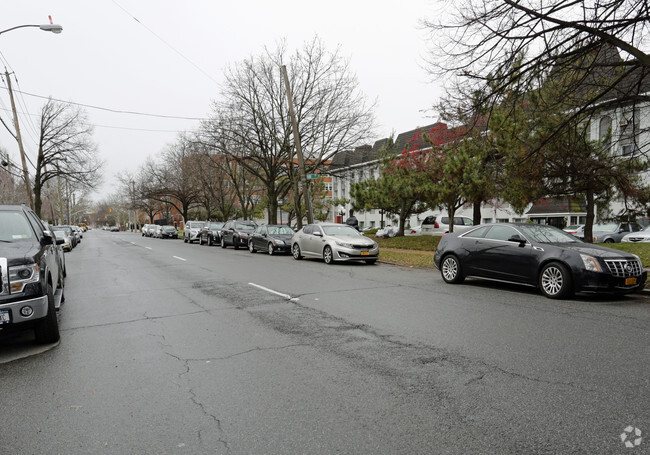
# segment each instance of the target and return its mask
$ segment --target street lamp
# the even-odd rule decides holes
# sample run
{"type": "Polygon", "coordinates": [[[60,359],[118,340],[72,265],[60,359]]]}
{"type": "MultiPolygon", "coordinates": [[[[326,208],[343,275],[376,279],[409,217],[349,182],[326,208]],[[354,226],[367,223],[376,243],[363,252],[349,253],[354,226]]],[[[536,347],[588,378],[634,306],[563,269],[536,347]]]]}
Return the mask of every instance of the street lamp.
{"type": "Polygon", "coordinates": [[[14,30],[20,28],[26,28],[37,27],[44,31],[48,31],[57,34],[61,33],[63,29],[62,25],[52,23],[51,15],[49,16],[50,22],[49,24],[29,24],[16,26],[5,30],[0,31],[0,34],[14,30]]]}
{"type": "MultiPolygon", "coordinates": [[[[32,195],[31,186],[29,182],[29,173],[27,167],[24,148],[23,146],[15,104],[11,84],[11,82],[8,71],[5,71],[6,80],[11,102],[14,119],[14,123],[16,130],[16,139],[18,143],[21,157],[24,181],[30,207],[34,208],[34,203],[32,195]]],[[[37,27],[42,30],[52,32],[58,34],[63,30],[62,26],[57,24],[53,24],[51,16],[49,16],[50,24],[34,25],[29,24],[16,26],[5,30],[0,31],[0,35],[7,32],[20,28],[37,27]]]]}

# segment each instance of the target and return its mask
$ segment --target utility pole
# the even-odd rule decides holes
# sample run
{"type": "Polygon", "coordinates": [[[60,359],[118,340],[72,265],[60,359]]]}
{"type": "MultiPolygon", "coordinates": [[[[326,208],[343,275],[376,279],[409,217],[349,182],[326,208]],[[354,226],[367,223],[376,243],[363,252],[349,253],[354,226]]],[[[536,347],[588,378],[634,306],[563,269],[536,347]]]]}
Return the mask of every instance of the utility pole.
{"type": "Polygon", "coordinates": [[[306,177],[306,173],[298,128],[292,97],[292,93],[285,64],[281,68],[285,83],[290,115],[292,124],[294,140],[300,169],[300,175],[303,182],[304,191],[306,202],[306,206],[308,210],[307,216],[307,220],[309,224],[313,223],[313,214],[309,187],[309,183],[306,177]]]}
{"type": "Polygon", "coordinates": [[[24,181],[30,207],[33,209],[34,205],[30,182],[29,181],[29,175],[26,162],[26,158],[19,126],[19,123],[16,109],[13,95],[10,77],[8,71],[5,71],[6,78],[14,119],[14,123],[16,130],[16,135],[15,137],[18,143],[22,164],[24,181]]]}

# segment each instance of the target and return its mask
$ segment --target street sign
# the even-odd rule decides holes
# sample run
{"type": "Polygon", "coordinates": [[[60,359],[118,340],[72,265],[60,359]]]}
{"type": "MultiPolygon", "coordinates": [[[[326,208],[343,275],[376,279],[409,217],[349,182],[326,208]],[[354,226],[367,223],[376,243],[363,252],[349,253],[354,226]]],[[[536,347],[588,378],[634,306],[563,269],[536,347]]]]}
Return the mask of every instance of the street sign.
{"type": "Polygon", "coordinates": [[[306,179],[310,180],[311,179],[318,179],[319,177],[319,175],[317,174],[307,174],[306,177],[306,179]]]}

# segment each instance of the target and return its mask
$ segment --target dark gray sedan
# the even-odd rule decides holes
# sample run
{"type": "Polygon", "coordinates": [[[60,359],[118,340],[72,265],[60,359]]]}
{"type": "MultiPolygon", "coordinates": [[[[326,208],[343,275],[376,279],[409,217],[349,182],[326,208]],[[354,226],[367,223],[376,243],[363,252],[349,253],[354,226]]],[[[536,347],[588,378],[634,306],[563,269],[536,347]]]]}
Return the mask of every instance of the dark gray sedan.
{"type": "Polygon", "coordinates": [[[248,240],[248,246],[251,253],[258,251],[267,251],[270,256],[279,252],[286,253],[290,253],[291,241],[294,232],[288,225],[263,225],[257,227],[248,240]]]}
{"type": "Polygon", "coordinates": [[[638,291],[644,287],[648,275],[638,256],[627,252],[616,250],[599,245],[588,244],[555,227],[535,224],[499,224],[481,226],[467,232],[448,234],[442,237],[435,252],[434,261],[445,282],[454,284],[461,283],[467,276],[491,280],[514,283],[537,287],[546,297],[559,299],[569,297],[575,292],[601,292],[622,293],[638,291]]]}

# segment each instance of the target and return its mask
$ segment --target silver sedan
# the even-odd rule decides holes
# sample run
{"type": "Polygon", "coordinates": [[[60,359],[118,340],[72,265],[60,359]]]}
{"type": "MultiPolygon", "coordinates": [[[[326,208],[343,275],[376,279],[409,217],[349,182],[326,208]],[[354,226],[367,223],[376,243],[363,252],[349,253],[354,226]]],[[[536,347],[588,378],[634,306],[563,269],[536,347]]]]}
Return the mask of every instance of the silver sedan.
{"type": "Polygon", "coordinates": [[[360,233],[355,229],[349,226],[341,224],[308,224],[293,235],[291,242],[291,250],[294,258],[312,257],[323,258],[326,264],[330,264],[336,261],[362,260],[369,264],[373,264],[377,261],[379,254],[379,248],[377,243],[360,233]]]}

